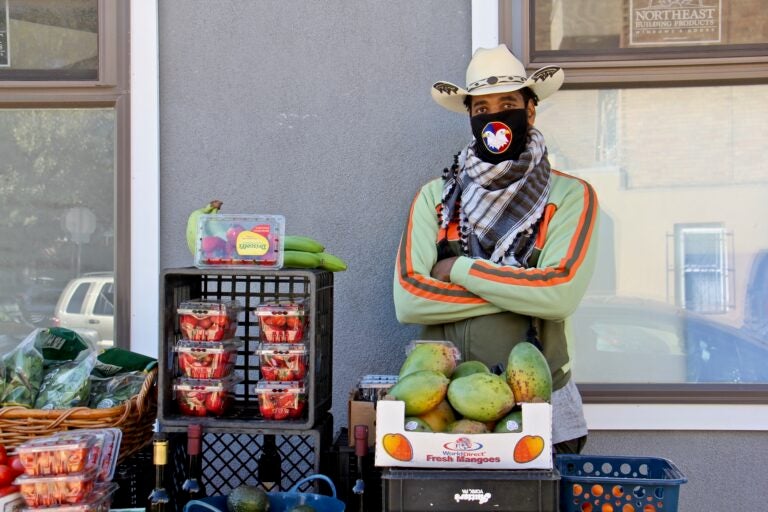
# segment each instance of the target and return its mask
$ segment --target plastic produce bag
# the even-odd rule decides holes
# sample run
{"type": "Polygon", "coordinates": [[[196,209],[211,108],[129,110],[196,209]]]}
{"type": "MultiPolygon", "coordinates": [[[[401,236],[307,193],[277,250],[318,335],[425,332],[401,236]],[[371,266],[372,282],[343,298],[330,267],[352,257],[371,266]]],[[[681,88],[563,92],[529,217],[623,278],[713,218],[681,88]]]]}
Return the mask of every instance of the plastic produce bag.
{"type": "Polygon", "coordinates": [[[63,409],[88,405],[91,385],[90,374],[96,362],[96,353],[89,350],[82,350],[76,360],[62,362],[58,364],[50,365],[45,371],[38,395],[35,401],[35,409],[63,409]]]}
{"type": "Polygon", "coordinates": [[[34,343],[42,329],[37,329],[29,335],[14,349],[3,357],[3,363],[6,371],[5,386],[1,402],[3,406],[16,406],[32,407],[41,384],[43,376],[43,356],[34,343]]]}
{"type": "Polygon", "coordinates": [[[147,374],[142,371],[135,371],[116,374],[112,377],[100,378],[95,376],[91,376],[91,390],[89,404],[90,408],[109,408],[117,406],[139,393],[145,381],[147,374]]]}

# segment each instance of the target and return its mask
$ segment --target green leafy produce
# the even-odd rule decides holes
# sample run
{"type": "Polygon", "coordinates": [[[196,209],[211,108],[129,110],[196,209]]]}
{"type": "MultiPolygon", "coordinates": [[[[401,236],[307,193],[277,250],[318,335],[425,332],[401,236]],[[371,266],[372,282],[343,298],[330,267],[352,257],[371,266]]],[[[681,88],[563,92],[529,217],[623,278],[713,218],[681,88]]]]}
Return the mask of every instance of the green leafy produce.
{"type": "Polygon", "coordinates": [[[131,372],[121,373],[110,377],[102,378],[91,374],[91,389],[89,403],[90,408],[109,408],[117,406],[139,393],[146,378],[147,374],[141,371],[135,371],[131,372]]]}
{"type": "Polygon", "coordinates": [[[4,356],[3,361],[6,371],[6,383],[2,399],[2,406],[11,406],[15,405],[27,407],[32,407],[41,384],[43,376],[43,357],[34,344],[34,332],[13,350],[4,356]]]}
{"type": "Polygon", "coordinates": [[[93,351],[94,347],[76,332],[70,329],[55,327],[57,328],[36,329],[34,341],[35,348],[42,354],[45,366],[58,364],[65,361],[72,361],[78,358],[83,351],[93,351]]]}
{"type": "Polygon", "coordinates": [[[107,377],[121,373],[140,371],[149,371],[157,365],[157,360],[148,356],[140,354],[116,347],[105,350],[98,355],[96,365],[94,369],[93,374],[98,377],[107,377]]]}
{"type": "Polygon", "coordinates": [[[63,409],[88,405],[91,381],[89,377],[96,359],[96,353],[88,351],[82,352],[82,356],[75,360],[52,365],[46,369],[35,403],[35,409],[63,409]]]}

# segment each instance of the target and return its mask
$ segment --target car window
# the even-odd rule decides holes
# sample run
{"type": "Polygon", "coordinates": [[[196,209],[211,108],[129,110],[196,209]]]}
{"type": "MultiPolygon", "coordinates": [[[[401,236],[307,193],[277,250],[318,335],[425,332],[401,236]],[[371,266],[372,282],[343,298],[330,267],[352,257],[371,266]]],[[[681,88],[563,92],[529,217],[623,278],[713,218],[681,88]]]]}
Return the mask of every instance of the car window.
{"type": "Polygon", "coordinates": [[[94,315],[113,315],[114,309],[113,303],[114,299],[113,283],[105,283],[101,287],[94,306],[94,315]]]}
{"type": "Polygon", "coordinates": [[[81,313],[85,297],[90,286],[90,283],[80,283],[74,291],[66,307],[66,313],[81,313]]]}

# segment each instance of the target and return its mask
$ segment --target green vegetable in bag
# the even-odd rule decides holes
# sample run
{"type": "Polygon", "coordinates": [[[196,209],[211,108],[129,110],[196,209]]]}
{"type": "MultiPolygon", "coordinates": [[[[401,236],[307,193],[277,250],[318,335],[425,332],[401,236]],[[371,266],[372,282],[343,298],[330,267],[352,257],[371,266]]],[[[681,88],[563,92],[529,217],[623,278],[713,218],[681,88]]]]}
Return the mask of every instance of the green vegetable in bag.
{"type": "Polygon", "coordinates": [[[43,356],[45,366],[57,364],[66,361],[72,361],[78,358],[83,351],[95,351],[95,347],[84,338],[74,331],[69,329],[56,327],[37,330],[34,342],[35,346],[43,356]]]}
{"type": "Polygon", "coordinates": [[[95,377],[108,377],[120,373],[139,371],[148,371],[156,366],[157,360],[151,357],[140,354],[116,347],[104,350],[98,357],[93,373],[95,377]]]}
{"type": "Polygon", "coordinates": [[[17,406],[32,407],[36,397],[43,378],[43,355],[35,348],[34,340],[37,333],[33,332],[13,350],[4,356],[3,361],[6,371],[6,383],[1,402],[3,406],[17,406]]]}
{"type": "Polygon", "coordinates": [[[91,375],[91,389],[89,405],[92,408],[109,408],[117,406],[137,395],[141,389],[146,379],[147,375],[144,371],[135,371],[117,374],[111,377],[101,378],[91,375]]]}
{"type": "Polygon", "coordinates": [[[91,382],[89,377],[96,360],[96,353],[84,350],[76,360],[65,362],[50,366],[45,372],[35,404],[36,409],[63,409],[88,405],[89,399],[91,382]]]}

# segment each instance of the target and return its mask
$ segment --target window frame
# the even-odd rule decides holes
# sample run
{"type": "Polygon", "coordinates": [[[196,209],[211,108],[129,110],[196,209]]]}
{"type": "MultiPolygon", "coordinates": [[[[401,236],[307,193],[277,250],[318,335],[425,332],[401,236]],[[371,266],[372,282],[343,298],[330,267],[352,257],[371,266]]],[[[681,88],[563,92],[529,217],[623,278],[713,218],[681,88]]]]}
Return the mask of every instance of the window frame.
{"type": "MultiPolygon", "coordinates": [[[[566,81],[562,89],[585,89],[643,87],[667,87],[678,86],[764,83],[768,82],[768,56],[759,58],[743,57],[708,59],[682,59],[660,62],[646,61],[570,62],[563,63],[531,61],[529,30],[531,21],[529,7],[534,0],[496,0],[498,19],[489,16],[484,26],[480,20],[473,20],[473,51],[477,48],[475,31],[498,31],[498,43],[506,44],[514,54],[520,57],[529,73],[548,64],[561,65],[566,71],[566,81]]],[[[702,428],[684,414],[670,414],[668,418],[654,419],[658,411],[668,411],[670,405],[685,407],[704,406],[704,411],[742,409],[757,417],[768,417],[768,384],[707,383],[655,384],[577,383],[582,395],[587,419],[591,428],[645,430],[660,428],[673,428],[685,430],[696,430],[702,428]],[[629,418],[642,410],[647,412],[640,424],[629,418]],[[629,414],[626,421],[616,415],[616,411],[629,414]]],[[[709,424],[708,429],[722,428],[726,430],[755,429],[755,422],[745,420],[736,425],[731,414],[731,423],[718,427],[709,424]]],[[[767,430],[766,425],[761,423],[757,430],[767,430]]],[[[473,0],[473,15],[475,5],[482,0],[473,0]]],[[[482,15],[484,11],[478,6],[477,13],[482,15]]],[[[483,46],[488,46],[487,36],[483,41],[483,46]]]]}
{"type": "Polygon", "coordinates": [[[589,60],[589,56],[579,57],[575,54],[560,53],[557,57],[534,55],[531,40],[531,27],[535,16],[530,7],[536,0],[499,0],[499,41],[510,46],[521,59],[526,69],[533,70],[549,65],[559,65],[565,70],[567,78],[564,88],[591,88],[597,86],[678,86],[764,83],[768,76],[768,56],[753,48],[741,50],[733,49],[734,56],[706,57],[695,56],[707,51],[702,47],[691,51],[677,50],[681,57],[658,59],[659,50],[648,50],[648,58],[605,58],[598,60],[589,60]],[[522,36],[514,37],[513,30],[523,30],[522,36]]]}
{"type": "Polygon", "coordinates": [[[114,333],[115,346],[128,349],[131,345],[131,177],[130,67],[130,2],[98,0],[99,18],[99,78],[93,81],[0,81],[0,108],[10,109],[41,108],[113,108],[115,112],[115,157],[114,204],[115,233],[114,256],[115,292],[114,333]]]}

